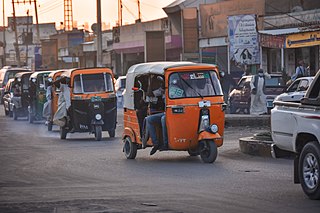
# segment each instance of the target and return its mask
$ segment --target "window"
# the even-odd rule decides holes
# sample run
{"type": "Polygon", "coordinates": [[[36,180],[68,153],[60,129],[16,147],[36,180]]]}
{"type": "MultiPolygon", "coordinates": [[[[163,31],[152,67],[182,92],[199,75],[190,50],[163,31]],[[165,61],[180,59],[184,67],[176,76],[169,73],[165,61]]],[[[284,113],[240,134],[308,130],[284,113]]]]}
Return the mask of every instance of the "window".
{"type": "Polygon", "coordinates": [[[75,76],[74,79],[73,92],[76,93],[87,93],[106,92],[111,92],[113,91],[113,87],[112,78],[110,74],[100,73],[96,74],[83,74],[75,76]]]}
{"type": "Polygon", "coordinates": [[[181,98],[188,97],[186,98],[212,96],[223,95],[220,83],[216,74],[214,71],[195,71],[191,72],[174,73],[169,76],[169,98],[175,99],[176,98],[181,98]]]}
{"type": "Polygon", "coordinates": [[[275,87],[280,86],[278,87],[283,87],[285,86],[285,82],[283,80],[282,76],[271,76],[271,79],[267,79],[266,77],[266,81],[265,83],[266,87],[271,86],[271,87],[275,87]]]}

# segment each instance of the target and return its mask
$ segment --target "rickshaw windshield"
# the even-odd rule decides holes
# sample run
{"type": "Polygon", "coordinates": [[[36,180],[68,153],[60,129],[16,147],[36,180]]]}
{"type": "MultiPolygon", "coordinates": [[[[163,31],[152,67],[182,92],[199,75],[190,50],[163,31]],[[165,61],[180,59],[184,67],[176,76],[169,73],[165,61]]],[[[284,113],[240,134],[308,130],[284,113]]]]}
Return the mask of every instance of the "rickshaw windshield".
{"type": "Polygon", "coordinates": [[[85,74],[75,75],[74,80],[73,93],[77,94],[82,93],[87,93],[108,92],[112,92],[113,90],[113,85],[112,78],[110,74],[102,73],[99,73],[95,74],[85,74]]]}
{"type": "Polygon", "coordinates": [[[220,83],[218,79],[217,75],[215,71],[193,71],[189,72],[185,72],[173,73],[169,76],[169,99],[186,98],[202,97],[215,96],[219,96],[223,95],[220,83]]]}
{"type": "Polygon", "coordinates": [[[40,90],[46,90],[47,86],[47,81],[48,75],[40,75],[42,76],[38,77],[38,83],[40,90]]]}

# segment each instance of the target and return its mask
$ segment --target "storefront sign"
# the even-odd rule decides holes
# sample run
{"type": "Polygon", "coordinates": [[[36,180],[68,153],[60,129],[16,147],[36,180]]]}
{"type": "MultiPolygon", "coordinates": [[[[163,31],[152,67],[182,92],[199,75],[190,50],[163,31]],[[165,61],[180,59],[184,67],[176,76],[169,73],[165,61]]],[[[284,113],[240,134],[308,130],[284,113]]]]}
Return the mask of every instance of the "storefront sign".
{"type": "Polygon", "coordinates": [[[259,36],[260,40],[260,44],[262,47],[273,48],[284,48],[285,40],[285,36],[276,36],[272,35],[260,34],[259,36]]]}
{"type": "Polygon", "coordinates": [[[230,58],[237,63],[244,64],[260,64],[260,50],[256,22],[256,15],[240,15],[238,16],[228,16],[228,33],[230,45],[230,58]]]}
{"type": "Polygon", "coordinates": [[[317,31],[313,32],[306,32],[297,34],[287,35],[286,38],[286,48],[295,48],[313,46],[320,45],[320,31],[317,31]]]}

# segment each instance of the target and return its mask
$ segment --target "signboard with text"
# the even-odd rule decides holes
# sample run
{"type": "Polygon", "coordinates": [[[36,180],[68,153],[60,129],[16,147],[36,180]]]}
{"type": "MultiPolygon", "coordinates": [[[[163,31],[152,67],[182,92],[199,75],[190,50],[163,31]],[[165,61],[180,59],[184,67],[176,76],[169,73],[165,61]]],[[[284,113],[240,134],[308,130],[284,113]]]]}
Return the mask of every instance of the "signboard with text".
{"type": "Polygon", "coordinates": [[[245,64],[249,65],[254,64],[260,64],[260,48],[259,44],[257,28],[256,23],[256,15],[240,15],[238,16],[228,16],[228,33],[230,45],[230,59],[240,64],[245,64]]]}

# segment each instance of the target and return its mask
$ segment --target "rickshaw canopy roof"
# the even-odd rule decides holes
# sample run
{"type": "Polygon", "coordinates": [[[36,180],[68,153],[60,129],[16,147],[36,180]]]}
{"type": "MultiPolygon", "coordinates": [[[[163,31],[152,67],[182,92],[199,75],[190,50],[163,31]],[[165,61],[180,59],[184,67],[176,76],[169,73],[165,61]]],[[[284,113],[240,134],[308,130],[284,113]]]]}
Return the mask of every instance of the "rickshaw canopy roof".
{"type": "Polygon", "coordinates": [[[19,78],[20,77],[21,78],[23,76],[29,76],[33,73],[31,72],[20,72],[16,74],[15,73],[15,78],[19,78]]]}
{"type": "Polygon", "coordinates": [[[79,68],[67,70],[61,75],[69,78],[70,78],[74,72],[82,71],[86,74],[90,74],[90,72],[93,72],[94,74],[94,71],[101,71],[106,72],[112,74],[112,70],[110,68],[106,68],[99,67],[95,68],[79,68]]]}
{"type": "Polygon", "coordinates": [[[33,74],[29,77],[32,78],[36,78],[38,75],[49,74],[53,71],[39,71],[32,73],[33,74]]]}

